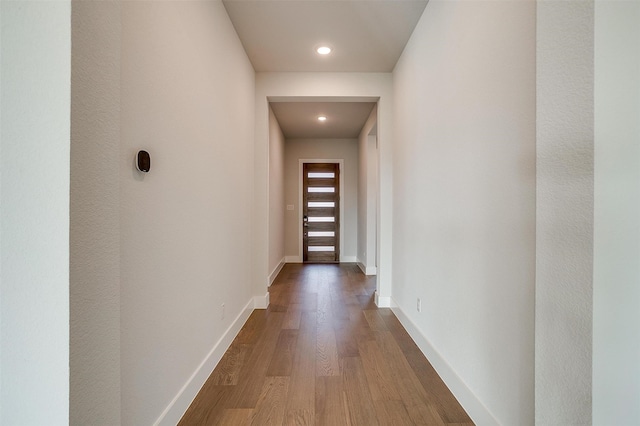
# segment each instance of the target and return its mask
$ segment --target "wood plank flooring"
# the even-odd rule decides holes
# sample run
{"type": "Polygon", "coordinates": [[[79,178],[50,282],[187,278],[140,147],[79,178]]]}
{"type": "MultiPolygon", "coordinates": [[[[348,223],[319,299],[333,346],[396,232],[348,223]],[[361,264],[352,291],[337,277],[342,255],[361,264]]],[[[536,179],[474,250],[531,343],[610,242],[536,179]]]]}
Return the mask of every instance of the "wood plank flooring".
{"type": "Polygon", "coordinates": [[[179,425],[317,425],[337,426],[460,425],[473,425],[471,420],[404,329],[390,309],[377,308],[374,303],[375,277],[365,277],[355,264],[326,265],[286,264],[270,289],[270,308],[254,311],[181,420],[179,425]]]}

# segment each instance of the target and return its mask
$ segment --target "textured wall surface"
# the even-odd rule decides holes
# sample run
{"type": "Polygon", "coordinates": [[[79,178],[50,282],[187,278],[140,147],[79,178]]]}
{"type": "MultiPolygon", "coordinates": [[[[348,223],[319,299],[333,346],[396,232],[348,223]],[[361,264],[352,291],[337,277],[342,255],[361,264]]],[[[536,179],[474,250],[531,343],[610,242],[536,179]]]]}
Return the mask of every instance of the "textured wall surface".
{"type": "Polygon", "coordinates": [[[640,425],[640,294],[640,1],[613,2],[598,1],[595,7],[595,108],[594,221],[593,358],[593,425],[640,425]]]}
{"type": "Polygon", "coordinates": [[[269,113],[269,269],[269,273],[274,272],[285,256],[285,208],[284,185],[284,170],[285,138],[273,113],[270,108],[269,113]]]}
{"type": "Polygon", "coordinates": [[[122,425],[144,425],[154,423],[252,298],[249,261],[251,250],[251,212],[253,172],[254,73],[221,1],[191,1],[187,2],[122,2],[122,44],[120,178],[121,361],[122,425]],[[151,154],[151,172],[143,175],[134,168],[134,156],[142,148],[151,154]]]}
{"type": "Polygon", "coordinates": [[[535,365],[536,425],[591,424],[592,287],[593,255],[593,3],[586,1],[538,2],[537,15],[537,200],[536,277],[536,360],[535,365]]]}
{"type": "Polygon", "coordinates": [[[70,289],[70,425],[109,425],[120,424],[120,254],[119,189],[120,95],[120,4],[114,1],[74,1],[72,5],[71,146],[70,289]]]}
{"type": "Polygon", "coordinates": [[[376,253],[377,223],[378,163],[377,136],[369,136],[370,133],[375,133],[377,120],[377,107],[374,107],[359,136],[358,143],[358,158],[359,162],[358,171],[358,236],[357,261],[372,272],[376,266],[376,253]]]}
{"type": "Polygon", "coordinates": [[[71,46],[70,1],[40,2],[2,1],[0,5],[1,33],[1,83],[0,115],[2,119],[0,141],[0,254],[0,347],[2,352],[0,366],[0,425],[63,425],[69,422],[69,234],[70,66],[71,46]]]}
{"type": "Polygon", "coordinates": [[[468,406],[485,408],[469,414],[485,421],[509,425],[533,425],[535,198],[535,2],[476,2],[431,0],[394,71],[393,236],[393,299],[440,356],[455,379],[461,381],[475,398],[470,398],[468,406]],[[417,298],[422,300],[422,312],[416,310],[417,298]]]}

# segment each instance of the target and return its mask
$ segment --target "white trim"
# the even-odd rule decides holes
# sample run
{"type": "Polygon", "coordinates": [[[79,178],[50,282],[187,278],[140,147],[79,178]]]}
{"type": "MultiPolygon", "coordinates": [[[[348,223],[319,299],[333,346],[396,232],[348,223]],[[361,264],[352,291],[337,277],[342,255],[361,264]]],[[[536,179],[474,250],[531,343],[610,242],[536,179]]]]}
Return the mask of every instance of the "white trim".
{"type": "Polygon", "coordinates": [[[343,263],[356,263],[357,261],[357,260],[356,256],[341,256],[340,258],[340,262],[343,263]]]}
{"type": "Polygon", "coordinates": [[[253,299],[254,305],[254,309],[264,309],[268,308],[270,302],[269,293],[268,291],[264,296],[255,296],[253,299]]]}
{"type": "Polygon", "coordinates": [[[216,343],[204,359],[177,394],[154,423],[154,426],[173,426],[177,424],[184,414],[229,347],[234,339],[253,311],[253,306],[254,301],[250,300],[222,336],[216,343]]]}
{"type": "Polygon", "coordinates": [[[390,308],[395,306],[391,305],[394,303],[392,298],[389,296],[380,296],[377,290],[376,290],[374,294],[374,302],[378,308],[390,308]]]}
{"type": "Polygon", "coordinates": [[[270,286],[275,280],[280,272],[283,268],[286,262],[286,260],[283,256],[283,258],[274,269],[271,273],[269,277],[269,281],[268,285],[270,286]]]}
{"type": "Polygon", "coordinates": [[[341,255],[342,253],[344,245],[344,225],[343,227],[344,218],[344,159],[299,159],[298,190],[298,206],[301,206],[298,210],[298,241],[299,245],[298,250],[299,259],[303,259],[303,237],[302,233],[303,211],[303,197],[302,193],[303,183],[303,163],[335,163],[339,164],[339,180],[340,202],[339,200],[340,210],[339,214],[340,216],[339,224],[340,223],[339,251],[341,255]]]}
{"type": "Polygon", "coordinates": [[[377,272],[376,267],[367,267],[360,261],[358,261],[357,264],[360,269],[365,275],[370,276],[375,276],[377,272]]]}
{"type": "Polygon", "coordinates": [[[285,263],[302,263],[302,259],[298,256],[285,256],[285,263]]]}
{"type": "Polygon", "coordinates": [[[392,310],[398,319],[442,379],[471,418],[475,424],[482,425],[500,425],[496,419],[480,400],[467,386],[451,366],[433,346],[417,327],[397,304],[393,301],[394,306],[392,310]]]}

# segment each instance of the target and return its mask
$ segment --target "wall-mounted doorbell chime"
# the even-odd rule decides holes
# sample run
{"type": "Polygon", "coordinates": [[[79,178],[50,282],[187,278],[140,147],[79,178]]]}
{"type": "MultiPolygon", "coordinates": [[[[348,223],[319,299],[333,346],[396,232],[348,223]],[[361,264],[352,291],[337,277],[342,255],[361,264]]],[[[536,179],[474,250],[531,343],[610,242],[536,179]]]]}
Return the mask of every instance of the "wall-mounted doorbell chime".
{"type": "Polygon", "coordinates": [[[149,172],[150,168],[150,156],[148,152],[143,150],[141,150],[137,153],[136,158],[136,168],[141,172],[145,173],[149,172]]]}

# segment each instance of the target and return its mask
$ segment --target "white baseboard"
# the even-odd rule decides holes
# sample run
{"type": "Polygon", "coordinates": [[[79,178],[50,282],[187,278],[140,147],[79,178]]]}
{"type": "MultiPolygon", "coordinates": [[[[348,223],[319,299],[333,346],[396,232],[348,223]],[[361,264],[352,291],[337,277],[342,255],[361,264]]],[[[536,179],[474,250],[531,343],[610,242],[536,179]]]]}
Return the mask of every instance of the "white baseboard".
{"type": "Polygon", "coordinates": [[[391,296],[380,296],[377,291],[376,291],[374,295],[374,302],[378,308],[390,308],[395,307],[391,304],[393,303],[391,296]]]}
{"type": "MultiPolygon", "coordinates": [[[[284,258],[285,263],[303,263],[302,259],[298,256],[285,256],[285,260],[284,258]]],[[[345,256],[340,258],[340,262],[345,263],[355,263],[358,261],[357,260],[356,256],[345,256]]]]}
{"type": "Polygon", "coordinates": [[[222,358],[234,339],[253,311],[254,300],[250,300],[244,308],[221,337],[216,343],[208,354],[178,393],[155,422],[153,426],[174,426],[178,423],[197,394],[222,358]]]}
{"type": "Polygon", "coordinates": [[[270,286],[275,280],[278,275],[283,268],[286,262],[285,258],[283,256],[283,258],[271,273],[269,277],[269,281],[268,285],[270,286]]]}
{"type": "Polygon", "coordinates": [[[422,352],[471,418],[475,424],[482,425],[498,426],[499,422],[477,397],[467,386],[454,370],[415,325],[398,305],[392,300],[393,305],[392,310],[396,316],[422,352]]]}
{"type": "Polygon", "coordinates": [[[360,269],[365,275],[369,276],[373,276],[377,274],[377,268],[375,267],[367,267],[361,262],[357,262],[357,264],[360,269]]]}
{"type": "Polygon", "coordinates": [[[268,292],[263,296],[255,296],[253,299],[254,305],[254,309],[264,309],[268,308],[269,304],[269,294],[268,292]]]}

